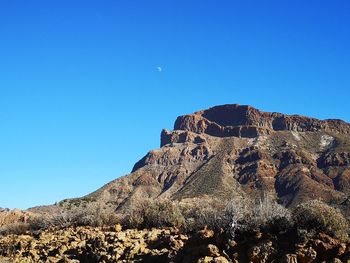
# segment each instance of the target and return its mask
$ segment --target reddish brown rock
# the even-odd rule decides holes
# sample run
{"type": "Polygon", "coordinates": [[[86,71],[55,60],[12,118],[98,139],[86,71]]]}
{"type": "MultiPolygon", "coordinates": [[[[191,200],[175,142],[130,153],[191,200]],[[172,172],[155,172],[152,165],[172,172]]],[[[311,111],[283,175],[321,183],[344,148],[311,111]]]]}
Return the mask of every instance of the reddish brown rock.
{"type": "Polygon", "coordinates": [[[297,255],[298,262],[305,263],[309,263],[314,262],[317,256],[317,253],[313,248],[309,247],[307,248],[301,248],[296,251],[296,255],[297,255]]]}
{"type": "Polygon", "coordinates": [[[262,112],[250,106],[234,104],[228,104],[211,108],[207,110],[199,111],[193,114],[178,117],[175,123],[174,130],[182,130],[191,131],[197,133],[204,133],[215,136],[224,137],[230,136],[249,137],[255,137],[264,134],[269,134],[269,130],[280,131],[284,130],[301,132],[326,130],[325,131],[350,134],[350,125],[340,120],[320,120],[297,115],[287,115],[276,113],[262,112]]]}
{"type": "Polygon", "coordinates": [[[174,125],[174,131],[162,130],[161,135],[161,148],[149,151],[132,169],[132,173],[108,184],[91,195],[95,199],[115,204],[119,211],[128,206],[135,196],[165,197],[178,200],[200,198],[204,196],[226,199],[236,195],[259,196],[266,192],[288,207],[312,199],[321,199],[327,202],[333,202],[345,199],[350,192],[350,124],[339,120],[320,120],[302,116],[263,112],[252,107],[233,104],[219,106],[178,117],[174,125]]]}

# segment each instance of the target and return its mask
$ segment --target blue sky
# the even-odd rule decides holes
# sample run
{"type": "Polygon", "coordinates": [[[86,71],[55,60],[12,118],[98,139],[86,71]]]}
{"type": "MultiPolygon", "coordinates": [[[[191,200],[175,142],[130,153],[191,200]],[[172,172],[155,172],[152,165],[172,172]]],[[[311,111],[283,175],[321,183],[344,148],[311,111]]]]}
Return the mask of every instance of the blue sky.
{"type": "Polygon", "coordinates": [[[171,129],[176,116],[216,105],[230,103],[249,104],[266,111],[303,114],[319,118],[340,118],[350,122],[349,100],[350,94],[350,1],[295,0],[257,1],[172,0],[76,1],[47,1],[5,0],[0,2],[0,176],[1,182],[0,207],[23,208],[56,202],[64,198],[81,196],[130,171],[134,163],[150,149],[159,147],[161,128],[171,129]]]}

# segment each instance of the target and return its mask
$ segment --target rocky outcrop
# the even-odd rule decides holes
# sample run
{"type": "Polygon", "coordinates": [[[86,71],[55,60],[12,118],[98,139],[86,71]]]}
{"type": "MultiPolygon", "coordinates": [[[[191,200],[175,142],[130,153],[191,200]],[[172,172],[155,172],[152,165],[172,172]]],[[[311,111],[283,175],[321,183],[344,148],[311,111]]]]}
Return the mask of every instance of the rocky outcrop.
{"type": "Polygon", "coordinates": [[[191,142],[196,143],[202,143],[206,142],[205,137],[198,135],[191,133],[193,132],[181,131],[182,130],[176,131],[178,130],[173,131],[169,131],[165,129],[163,129],[161,133],[161,147],[165,146],[166,144],[177,143],[187,143],[191,142]]]}

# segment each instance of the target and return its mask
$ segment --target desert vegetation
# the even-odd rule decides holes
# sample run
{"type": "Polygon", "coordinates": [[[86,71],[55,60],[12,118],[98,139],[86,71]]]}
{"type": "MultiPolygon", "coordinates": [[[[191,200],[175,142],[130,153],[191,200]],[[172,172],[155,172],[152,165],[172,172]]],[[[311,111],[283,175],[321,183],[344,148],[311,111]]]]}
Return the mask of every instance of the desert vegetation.
{"type": "Polygon", "coordinates": [[[64,257],[68,259],[96,262],[113,262],[118,259],[129,260],[141,259],[147,262],[167,262],[171,259],[175,262],[208,262],[229,262],[233,260],[240,262],[269,262],[274,258],[283,257],[289,262],[318,259],[347,258],[346,247],[350,247],[348,240],[348,222],[339,209],[330,206],[318,200],[308,201],[288,210],[268,196],[264,196],[255,200],[241,197],[232,198],[224,202],[214,198],[200,198],[193,200],[172,201],[168,199],[141,198],[132,200],[128,209],[121,213],[111,206],[94,202],[84,202],[68,207],[61,207],[54,213],[47,213],[31,217],[27,222],[9,224],[1,228],[0,249],[0,256],[11,257],[21,259],[22,256],[39,261],[59,262],[64,257]],[[53,244],[59,244],[56,248],[53,244]]]}
{"type": "Polygon", "coordinates": [[[121,219],[121,224],[129,228],[176,227],[181,229],[185,232],[190,232],[197,231],[205,227],[209,228],[215,231],[223,230],[233,238],[238,234],[243,234],[249,232],[256,232],[260,231],[274,233],[278,233],[293,230],[307,233],[311,236],[319,232],[324,232],[330,235],[345,240],[348,236],[349,226],[347,220],[343,215],[339,209],[330,206],[318,200],[314,200],[303,203],[294,208],[288,209],[266,196],[256,200],[252,200],[240,197],[234,198],[225,202],[221,202],[215,199],[199,199],[194,202],[189,203],[183,202],[175,202],[165,199],[149,199],[137,200],[124,216],[121,219]]]}
{"type": "Polygon", "coordinates": [[[32,215],[26,222],[15,222],[4,226],[0,228],[0,235],[17,234],[31,233],[31,232],[49,229],[60,229],[69,227],[86,226],[92,226],[94,227],[116,225],[119,221],[118,216],[115,212],[113,207],[107,205],[94,202],[90,203],[84,202],[69,208],[59,207],[55,211],[32,215]]]}
{"type": "Polygon", "coordinates": [[[343,215],[340,210],[317,200],[308,201],[290,209],[286,208],[265,195],[256,200],[240,197],[233,198],[224,202],[213,198],[200,198],[192,202],[180,201],[172,201],[168,199],[161,199],[145,198],[133,200],[128,209],[121,213],[116,212],[114,207],[94,202],[90,203],[86,202],[67,208],[61,208],[54,213],[45,213],[32,216],[25,222],[16,222],[0,227],[0,235],[19,234],[48,229],[60,229],[69,227],[86,226],[99,227],[119,224],[128,229],[134,228],[138,229],[171,227],[175,227],[186,233],[197,231],[205,227],[217,231],[223,231],[233,238],[237,235],[242,235],[255,232],[264,232],[277,233],[289,231],[293,229],[300,232],[306,233],[311,236],[320,231],[345,241],[348,237],[349,227],[348,221],[343,215]]]}

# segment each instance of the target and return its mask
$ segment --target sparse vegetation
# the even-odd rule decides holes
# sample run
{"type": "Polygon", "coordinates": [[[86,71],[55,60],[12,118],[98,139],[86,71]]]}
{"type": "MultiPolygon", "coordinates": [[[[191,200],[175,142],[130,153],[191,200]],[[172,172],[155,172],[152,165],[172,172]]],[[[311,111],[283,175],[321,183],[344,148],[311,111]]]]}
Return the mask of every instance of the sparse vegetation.
{"type": "Polygon", "coordinates": [[[123,220],[123,225],[130,227],[138,228],[157,227],[168,227],[172,226],[181,227],[184,225],[184,218],[179,208],[178,204],[167,199],[161,199],[157,200],[149,198],[146,198],[141,200],[142,199],[135,200],[130,208],[127,212],[123,220]]]}
{"type": "MultiPolygon", "coordinates": [[[[31,218],[28,223],[9,224],[1,229],[0,234],[9,236],[0,238],[0,256],[34,257],[34,262],[38,262],[42,259],[46,259],[48,254],[55,253],[56,258],[68,255],[75,259],[80,259],[84,262],[89,258],[93,262],[99,262],[102,257],[108,258],[107,262],[113,262],[121,258],[126,260],[135,259],[156,259],[147,257],[151,252],[154,257],[161,255],[164,262],[171,256],[182,262],[190,256],[194,259],[211,257],[220,260],[229,258],[242,262],[261,262],[261,258],[274,259],[279,253],[290,254],[290,247],[295,247],[294,253],[300,258],[308,259],[310,253],[321,260],[328,260],[333,258],[312,249],[322,241],[336,251],[341,247],[339,239],[346,239],[347,235],[348,224],[340,211],[319,201],[310,201],[300,205],[291,211],[287,209],[266,195],[260,199],[254,200],[237,196],[226,202],[222,202],[218,199],[202,197],[189,202],[139,197],[129,203],[130,210],[124,211],[125,217],[118,219],[113,207],[95,203],[89,203],[83,202],[75,207],[66,208],[51,214],[47,213],[40,216],[31,218]],[[54,246],[64,241],[63,250],[57,250],[54,246]],[[116,224],[120,221],[123,226],[105,228],[104,226],[116,224]],[[33,235],[18,236],[9,234],[28,234],[31,230],[33,235]],[[108,246],[104,245],[103,236],[109,240],[108,246]],[[62,241],[60,236],[63,232],[66,239],[62,241]],[[35,251],[31,247],[31,242],[36,244],[35,251]],[[282,243],[287,244],[288,248],[278,245],[282,243]],[[83,226],[102,226],[104,227],[81,227],[83,226]],[[339,238],[333,240],[329,235],[339,238]],[[302,246],[299,244],[308,244],[306,248],[302,246]],[[144,249],[138,248],[141,243],[144,249]],[[147,247],[148,255],[144,254],[147,247]],[[38,235],[34,230],[40,230],[38,235]]],[[[348,257],[344,249],[340,251],[343,259],[348,257]]]]}
{"type": "Polygon", "coordinates": [[[38,214],[29,218],[28,222],[18,222],[6,225],[0,228],[0,235],[17,234],[23,234],[29,231],[33,231],[52,228],[65,228],[73,226],[107,226],[116,224],[120,221],[112,206],[104,205],[95,202],[93,203],[82,203],[69,209],[63,208],[59,211],[56,211],[52,213],[48,213],[38,214]]]}
{"type": "Polygon", "coordinates": [[[195,202],[173,201],[166,199],[140,198],[133,200],[123,217],[118,217],[112,206],[102,205],[96,202],[90,203],[84,202],[70,209],[64,208],[51,214],[47,213],[31,218],[28,222],[8,224],[0,229],[0,235],[20,234],[41,229],[56,229],[80,226],[107,226],[121,223],[125,228],[129,228],[176,227],[187,233],[195,232],[206,227],[217,232],[224,230],[230,238],[235,238],[237,234],[243,236],[248,233],[255,233],[260,232],[278,235],[293,229],[302,234],[307,238],[311,237],[313,233],[323,232],[341,239],[347,239],[348,222],[339,210],[317,200],[310,201],[302,204],[290,211],[266,195],[264,197],[255,201],[241,197],[235,197],[225,203],[213,198],[198,198],[195,202]]]}
{"type": "Polygon", "coordinates": [[[215,199],[199,199],[192,203],[186,203],[172,202],[166,199],[155,200],[153,199],[145,199],[141,201],[136,201],[123,221],[124,226],[138,228],[174,226],[183,229],[188,232],[196,231],[206,226],[211,229],[216,230],[223,229],[233,237],[238,232],[242,233],[247,232],[260,231],[278,234],[294,228],[305,230],[311,232],[315,230],[325,232],[339,238],[347,238],[348,223],[339,210],[329,206],[319,201],[312,201],[302,204],[292,211],[289,210],[268,197],[264,197],[255,201],[239,197],[232,199],[226,203],[222,203],[215,199]]]}
{"type": "Polygon", "coordinates": [[[150,199],[135,200],[123,220],[123,225],[127,227],[141,228],[174,226],[182,229],[186,232],[197,231],[205,226],[213,230],[218,231],[222,229],[234,237],[236,232],[257,231],[265,229],[281,231],[291,226],[291,216],[289,210],[271,200],[267,196],[254,202],[246,198],[240,197],[234,198],[225,203],[213,198],[202,198],[190,203],[182,202],[175,202],[165,199],[158,200],[150,199]]]}
{"type": "Polygon", "coordinates": [[[226,213],[223,213],[226,208],[226,204],[217,199],[213,198],[201,198],[194,201],[196,202],[186,203],[187,202],[180,203],[180,208],[183,215],[185,219],[185,223],[184,227],[186,231],[193,231],[198,230],[206,226],[212,229],[217,230],[221,228],[225,225],[224,221],[228,220],[222,216],[226,213]]]}
{"type": "Polygon", "coordinates": [[[82,203],[76,206],[69,209],[63,209],[59,212],[52,214],[46,214],[36,217],[32,217],[29,221],[30,226],[32,230],[41,229],[46,229],[52,227],[62,228],[72,226],[100,226],[116,224],[118,222],[116,213],[112,207],[95,202],[91,203],[82,203]]]}

